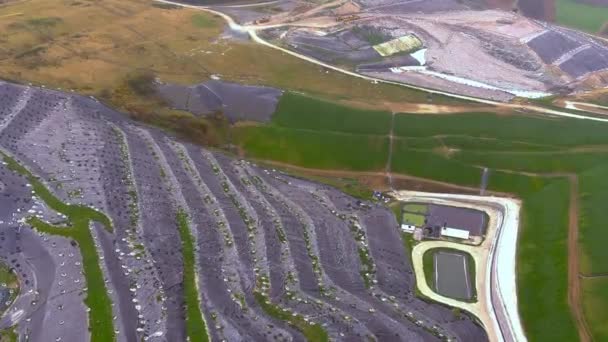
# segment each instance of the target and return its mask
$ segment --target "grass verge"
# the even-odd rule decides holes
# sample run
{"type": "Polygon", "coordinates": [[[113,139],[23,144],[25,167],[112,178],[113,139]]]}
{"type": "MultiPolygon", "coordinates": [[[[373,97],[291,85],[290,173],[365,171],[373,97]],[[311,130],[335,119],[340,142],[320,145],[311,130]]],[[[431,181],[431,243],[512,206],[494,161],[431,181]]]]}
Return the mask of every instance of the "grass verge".
{"type": "Polygon", "coordinates": [[[112,228],[109,218],[102,213],[84,206],[66,204],[52,194],[39,179],[15,160],[0,151],[1,156],[9,169],[26,177],[31,184],[36,195],[54,210],[67,216],[69,223],[68,227],[57,227],[42,221],[36,217],[28,218],[27,223],[40,232],[72,239],[77,243],[81,253],[85,278],[87,287],[87,294],[84,300],[85,305],[90,308],[89,317],[89,328],[91,332],[91,342],[98,342],[115,341],[115,335],[113,325],[113,315],[111,303],[105,285],[103,273],[100,266],[100,262],[89,226],[93,221],[102,223],[110,232],[112,228]]]}
{"type": "Polygon", "coordinates": [[[283,311],[280,307],[272,303],[266,296],[259,292],[254,292],[255,299],[265,313],[274,318],[285,322],[303,334],[308,342],[328,342],[329,340],[328,334],[322,326],[318,324],[305,321],[304,318],[299,315],[292,315],[291,313],[283,311]]]}
{"type": "Polygon", "coordinates": [[[183,274],[184,294],[186,305],[186,328],[188,337],[190,342],[205,342],[209,341],[208,333],[204,318],[200,308],[199,293],[196,282],[196,274],[195,269],[196,267],[194,249],[194,241],[190,231],[187,214],[181,208],[177,214],[177,218],[178,228],[182,244],[183,268],[184,266],[183,274]]]}

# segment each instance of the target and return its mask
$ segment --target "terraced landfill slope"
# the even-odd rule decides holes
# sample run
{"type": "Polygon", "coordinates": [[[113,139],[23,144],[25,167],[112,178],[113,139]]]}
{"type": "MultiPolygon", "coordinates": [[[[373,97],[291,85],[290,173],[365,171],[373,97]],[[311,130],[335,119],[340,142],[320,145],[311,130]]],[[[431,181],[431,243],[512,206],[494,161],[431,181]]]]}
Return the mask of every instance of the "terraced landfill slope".
{"type": "Polygon", "coordinates": [[[16,332],[32,341],[210,341],[321,341],[330,340],[428,341],[446,339],[465,341],[487,341],[485,331],[468,317],[456,316],[447,308],[420,300],[413,294],[414,278],[407,251],[402,246],[395,217],[388,209],[371,203],[360,202],[329,187],[294,178],[177,141],[155,130],[135,124],[90,98],[0,82],[0,146],[3,162],[0,166],[0,259],[18,271],[22,294],[0,320],[0,330],[16,324],[16,332]]]}

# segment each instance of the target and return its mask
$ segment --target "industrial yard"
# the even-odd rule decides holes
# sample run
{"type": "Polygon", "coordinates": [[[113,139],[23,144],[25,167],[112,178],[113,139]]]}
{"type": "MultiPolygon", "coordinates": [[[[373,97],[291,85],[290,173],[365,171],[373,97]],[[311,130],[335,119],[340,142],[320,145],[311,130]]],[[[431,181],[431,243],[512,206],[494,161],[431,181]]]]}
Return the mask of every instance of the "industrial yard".
{"type": "Polygon", "coordinates": [[[575,31],[525,17],[516,13],[498,10],[481,2],[473,1],[458,2],[449,0],[420,2],[416,1],[334,1],[317,6],[313,3],[296,6],[290,0],[285,0],[269,5],[264,4],[231,10],[220,7],[214,9],[230,15],[239,23],[257,31],[259,36],[267,41],[313,59],[375,78],[465,95],[506,102],[515,98],[537,98],[601,88],[607,84],[605,77],[608,67],[608,46],[605,41],[575,31]],[[259,13],[255,17],[248,13],[259,13]]]}

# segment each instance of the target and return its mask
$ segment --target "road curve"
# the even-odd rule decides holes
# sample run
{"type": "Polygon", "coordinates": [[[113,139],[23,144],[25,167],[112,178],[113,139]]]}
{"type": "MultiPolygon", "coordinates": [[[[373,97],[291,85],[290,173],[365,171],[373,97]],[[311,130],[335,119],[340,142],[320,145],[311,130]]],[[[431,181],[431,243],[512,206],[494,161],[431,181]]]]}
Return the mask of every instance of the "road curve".
{"type": "Polygon", "coordinates": [[[515,269],[517,236],[519,225],[519,216],[520,202],[514,199],[506,198],[465,195],[418,192],[414,191],[397,191],[392,194],[399,200],[410,200],[423,201],[441,204],[473,208],[484,211],[490,215],[486,237],[481,246],[474,246],[442,241],[436,241],[424,242],[417,245],[412,252],[413,259],[417,276],[417,284],[421,285],[420,289],[423,294],[446,304],[464,309],[476,315],[482,322],[487,331],[491,341],[514,341],[527,342],[518,312],[515,269]],[[437,247],[449,247],[469,252],[476,261],[476,284],[478,292],[478,303],[467,303],[447,298],[437,294],[429,288],[423,276],[419,276],[422,270],[422,256],[425,251],[437,247]]]}

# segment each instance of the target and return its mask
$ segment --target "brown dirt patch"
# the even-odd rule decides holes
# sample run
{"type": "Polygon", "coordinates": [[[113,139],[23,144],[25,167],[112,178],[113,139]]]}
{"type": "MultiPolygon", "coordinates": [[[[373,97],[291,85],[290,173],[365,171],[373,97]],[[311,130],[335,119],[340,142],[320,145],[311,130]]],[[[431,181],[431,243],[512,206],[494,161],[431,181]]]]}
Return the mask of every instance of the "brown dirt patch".
{"type": "Polygon", "coordinates": [[[578,328],[579,335],[581,342],[587,342],[592,341],[590,330],[585,319],[582,305],[581,294],[579,253],[578,246],[578,231],[579,233],[578,221],[580,213],[579,208],[579,197],[578,179],[576,175],[569,175],[570,185],[569,223],[568,242],[568,276],[569,280],[568,295],[568,302],[578,328]]]}

